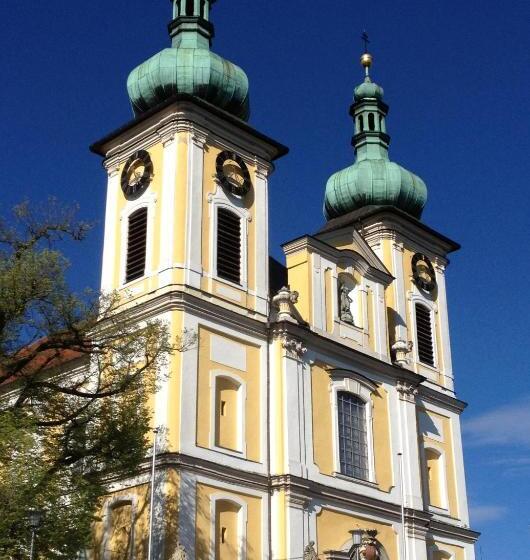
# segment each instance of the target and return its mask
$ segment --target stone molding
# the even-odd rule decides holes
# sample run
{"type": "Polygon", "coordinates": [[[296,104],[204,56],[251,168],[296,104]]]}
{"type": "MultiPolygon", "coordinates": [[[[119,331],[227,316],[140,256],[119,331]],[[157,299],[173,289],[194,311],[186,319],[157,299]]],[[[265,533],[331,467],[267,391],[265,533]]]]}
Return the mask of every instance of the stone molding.
{"type": "Polygon", "coordinates": [[[416,404],[416,397],[419,391],[418,386],[408,382],[402,380],[398,380],[396,387],[400,400],[416,404]]]}

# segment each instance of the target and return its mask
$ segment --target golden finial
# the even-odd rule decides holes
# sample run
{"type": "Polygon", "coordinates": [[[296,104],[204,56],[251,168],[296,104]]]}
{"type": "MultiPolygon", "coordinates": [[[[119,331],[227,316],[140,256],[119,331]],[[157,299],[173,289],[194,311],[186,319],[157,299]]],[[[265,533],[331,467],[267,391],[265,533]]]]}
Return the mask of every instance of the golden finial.
{"type": "Polygon", "coordinates": [[[370,78],[369,73],[369,69],[371,68],[373,61],[373,57],[368,51],[368,44],[370,43],[368,35],[366,31],[364,31],[361,37],[363,42],[364,42],[364,46],[365,50],[361,57],[361,64],[365,69],[366,77],[369,81],[370,78]]]}

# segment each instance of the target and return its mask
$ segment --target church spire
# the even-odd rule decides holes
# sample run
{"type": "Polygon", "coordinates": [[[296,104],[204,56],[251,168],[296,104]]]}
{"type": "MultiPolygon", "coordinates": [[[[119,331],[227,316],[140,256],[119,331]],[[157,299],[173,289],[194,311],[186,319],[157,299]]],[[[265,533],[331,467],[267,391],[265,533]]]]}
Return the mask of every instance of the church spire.
{"type": "Polygon", "coordinates": [[[214,35],[214,28],[210,21],[210,9],[216,0],[172,0],[173,8],[173,19],[169,25],[169,31],[172,42],[171,48],[166,48],[134,69],[129,76],[127,84],[129,96],[135,115],[140,115],[154,108],[178,94],[188,94],[202,99],[244,120],[249,120],[249,85],[247,76],[241,68],[210,51],[211,42],[214,35]]]}
{"type": "Polygon", "coordinates": [[[354,93],[354,101],[350,109],[350,114],[354,121],[354,135],[352,141],[357,161],[351,166],[334,174],[327,182],[324,209],[325,216],[328,220],[348,213],[366,206],[394,206],[417,218],[420,218],[427,199],[427,187],[420,177],[389,160],[388,152],[390,140],[386,127],[386,119],[389,109],[388,105],[383,101],[384,91],[382,87],[372,81],[371,72],[373,57],[367,50],[368,38],[364,33],[365,51],[361,57],[361,64],[364,69],[365,77],[363,83],[356,87],[354,93]]]}

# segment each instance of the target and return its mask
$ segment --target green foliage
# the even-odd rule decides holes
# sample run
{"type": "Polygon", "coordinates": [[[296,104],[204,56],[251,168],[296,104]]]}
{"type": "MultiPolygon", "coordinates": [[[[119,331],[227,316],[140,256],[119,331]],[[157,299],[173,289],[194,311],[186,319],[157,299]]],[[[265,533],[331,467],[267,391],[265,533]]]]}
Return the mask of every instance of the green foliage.
{"type": "Polygon", "coordinates": [[[176,341],[170,340],[167,326],[162,322],[138,316],[136,308],[124,307],[117,294],[73,293],[68,287],[64,276],[69,263],[55,245],[64,239],[82,240],[89,228],[86,224],[75,224],[72,211],[62,210],[53,200],[41,215],[35,215],[28,202],[16,207],[11,222],[0,221],[0,510],[0,559],[26,558],[30,535],[27,519],[28,510],[35,508],[44,511],[44,520],[38,534],[38,555],[48,560],[73,559],[78,551],[89,544],[90,526],[109,477],[134,474],[146,457],[151,420],[148,400],[160,381],[163,367],[171,353],[184,350],[195,342],[195,337],[186,333],[176,341]]]}

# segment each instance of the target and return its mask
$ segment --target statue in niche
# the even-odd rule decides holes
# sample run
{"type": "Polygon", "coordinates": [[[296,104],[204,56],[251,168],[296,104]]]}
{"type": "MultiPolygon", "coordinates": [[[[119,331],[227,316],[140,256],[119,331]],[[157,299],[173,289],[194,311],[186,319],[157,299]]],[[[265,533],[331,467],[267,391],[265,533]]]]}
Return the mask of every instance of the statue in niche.
{"type": "Polygon", "coordinates": [[[305,547],[303,559],[306,560],[318,560],[318,556],[316,552],[314,547],[315,545],[314,541],[310,541],[309,545],[305,547]]]}
{"type": "Polygon", "coordinates": [[[351,288],[347,283],[344,282],[339,285],[339,314],[340,320],[344,322],[349,324],[354,325],[354,319],[351,310],[351,305],[353,301],[350,296],[351,288]]]}

